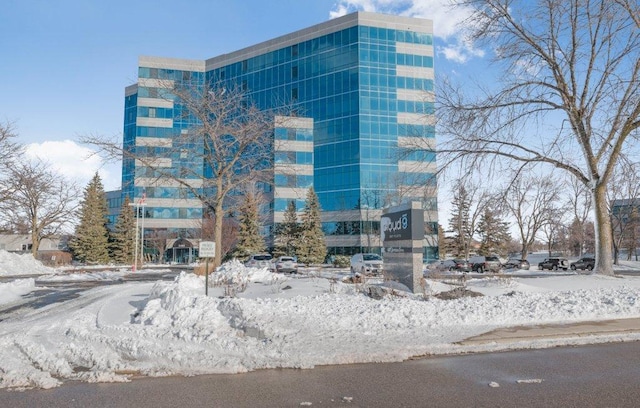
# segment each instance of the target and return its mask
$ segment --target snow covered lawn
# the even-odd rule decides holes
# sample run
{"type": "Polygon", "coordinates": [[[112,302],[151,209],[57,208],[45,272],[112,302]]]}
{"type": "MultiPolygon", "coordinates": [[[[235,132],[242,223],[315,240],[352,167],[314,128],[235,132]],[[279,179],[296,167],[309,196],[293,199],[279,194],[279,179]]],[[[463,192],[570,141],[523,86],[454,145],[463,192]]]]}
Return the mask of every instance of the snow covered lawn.
{"type": "MultiPolygon", "coordinates": [[[[555,276],[551,273],[539,278],[514,277],[470,279],[466,287],[485,296],[445,300],[430,296],[426,298],[400,291],[376,301],[360,292],[361,286],[341,282],[340,274],[283,275],[246,267],[232,261],[212,275],[208,298],[204,293],[204,278],[183,272],[174,282],[132,283],[103,286],[85,291],[79,298],[34,310],[19,318],[0,321],[0,387],[26,388],[31,387],[51,388],[60,385],[63,379],[91,381],[127,381],[135,374],[158,376],[177,374],[232,373],[275,367],[311,368],[317,365],[399,361],[415,356],[503,349],[514,345],[457,345],[459,341],[498,328],[531,324],[557,323],[640,317],[640,278],[590,275],[555,276]]],[[[25,280],[0,284],[0,305],[32,289],[32,282],[25,280]]],[[[426,291],[430,295],[450,290],[456,286],[429,279],[426,291]]],[[[567,339],[565,344],[604,341],[608,338],[567,339]]],[[[545,347],[544,341],[534,340],[516,347],[545,347]]],[[[637,335],[628,334],[615,340],[637,340],[637,335]]]]}

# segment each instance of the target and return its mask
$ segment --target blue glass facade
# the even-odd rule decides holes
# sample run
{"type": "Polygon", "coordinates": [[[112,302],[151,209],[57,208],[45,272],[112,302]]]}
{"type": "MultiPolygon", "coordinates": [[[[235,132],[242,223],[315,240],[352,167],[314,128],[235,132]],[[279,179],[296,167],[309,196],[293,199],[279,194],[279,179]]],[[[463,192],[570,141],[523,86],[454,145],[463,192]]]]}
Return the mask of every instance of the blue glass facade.
{"type": "MultiPolygon", "coordinates": [[[[162,157],[164,147],[158,139],[169,138],[194,124],[184,119],[179,106],[148,103],[162,95],[154,80],[194,81],[197,85],[214,81],[242,87],[263,110],[292,106],[298,116],[313,118],[313,133],[308,129],[298,133],[276,128],[275,139],[313,141],[313,151],[275,151],[275,162],[306,164],[313,162],[313,175],[275,175],[275,187],[307,187],[313,184],[320,201],[330,254],[347,254],[368,250],[379,251],[379,217],[382,208],[412,199],[422,201],[431,221],[437,223],[437,188],[434,175],[436,158],[432,152],[402,156],[402,149],[414,138],[436,141],[433,123],[433,61],[432,28],[431,21],[367,13],[355,13],[232,53],[204,61],[141,58],[138,85],[126,95],[124,143],[145,155],[162,157]],[[149,142],[141,145],[136,138],[147,138],[149,142]],[[191,69],[177,69],[183,64],[191,69]]],[[[134,178],[151,178],[155,176],[152,169],[125,159],[123,163],[123,193],[139,197],[144,189],[148,198],[189,198],[180,187],[151,188],[133,182],[134,178]]],[[[194,219],[203,216],[200,207],[168,208],[153,205],[148,208],[151,218],[194,219]]],[[[282,211],[286,206],[286,200],[274,197],[273,211],[282,211]]],[[[177,169],[179,160],[189,160],[188,156],[170,158],[177,169]]],[[[437,249],[432,245],[427,251],[433,255],[437,249]]],[[[186,152],[199,146],[184,146],[186,152]]]]}

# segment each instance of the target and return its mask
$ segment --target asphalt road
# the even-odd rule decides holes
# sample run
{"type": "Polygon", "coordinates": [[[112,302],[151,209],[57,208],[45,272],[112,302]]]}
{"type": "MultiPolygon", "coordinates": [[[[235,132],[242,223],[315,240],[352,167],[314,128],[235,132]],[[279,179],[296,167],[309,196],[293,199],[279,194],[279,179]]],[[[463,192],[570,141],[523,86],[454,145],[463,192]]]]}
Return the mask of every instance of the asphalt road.
{"type": "Polygon", "coordinates": [[[206,407],[298,407],[302,406],[325,407],[342,406],[357,407],[640,407],[640,342],[590,346],[429,358],[399,363],[316,367],[310,370],[265,370],[246,374],[134,379],[131,383],[90,384],[73,382],[51,390],[0,391],[0,407],[206,407]]]}

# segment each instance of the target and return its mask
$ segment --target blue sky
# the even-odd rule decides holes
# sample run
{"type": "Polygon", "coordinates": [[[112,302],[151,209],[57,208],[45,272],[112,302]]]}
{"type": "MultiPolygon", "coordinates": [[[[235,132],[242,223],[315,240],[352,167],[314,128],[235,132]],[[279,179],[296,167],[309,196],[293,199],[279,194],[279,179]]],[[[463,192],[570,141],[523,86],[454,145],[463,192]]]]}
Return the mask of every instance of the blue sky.
{"type": "MultiPolygon", "coordinates": [[[[432,18],[440,43],[435,70],[445,69],[454,73],[464,68],[461,62],[472,54],[461,57],[461,47],[456,45],[454,23],[460,16],[445,10],[442,5],[446,0],[391,1],[387,0],[225,0],[108,0],[4,0],[0,13],[0,122],[13,121],[22,144],[31,144],[30,151],[38,152],[59,165],[65,175],[77,175],[78,165],[69,156],[86,157],[87,148],[74,143],[83,135],[121,135],[123,121],[124,88],[136,81],[138,56],[147,55],[194,59],[205,59],[236,50],[325,21],[332,17],[356,10],[363,10],[432,18]]],[[[117,165],[101,173],[107,189],[118,187],[119,177],[117,165]]],[[[99,162],[95,160],[83,167],[81,182],[90,178],[99,162]]]]}

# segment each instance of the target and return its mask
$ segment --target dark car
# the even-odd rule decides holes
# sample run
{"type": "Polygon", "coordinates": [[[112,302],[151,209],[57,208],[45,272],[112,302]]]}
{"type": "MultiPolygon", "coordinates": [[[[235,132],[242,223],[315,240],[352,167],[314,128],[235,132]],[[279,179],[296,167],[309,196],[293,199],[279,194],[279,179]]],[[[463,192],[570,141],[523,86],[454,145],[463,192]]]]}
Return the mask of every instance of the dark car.
{"type": "Polygon", "coordinates": [[[449,259],[451,260],[446,260],[442,262],[442,267],[450,271],[456,271],[467,272],[471,271],[471,266],[469,262],[465,260],[461,259],[449,259]]]}
{"type": "Polygon", "coordinates": [[[568,270],[569,266],[569,261],[565,258],[556,257],[552,257],[546,259],[538,264],[538,269],[543,270],[547,269],[556,271],[560,269],[563,270],[568,270]]]}
{"type": "Polygon", "coordinates": [[[471,266],[472,270],[479,273],[483,273],[486,271],[490,271],[495,273],[499,272],[503,269],[502,264],[500,260],[497,256],[474,256],[469,259],[471,266]]]}
{"type": "Polygon", "coordinates": [[[590,271],[594,269],[595,265],[595,259],[591,257],[584,257],[570,264],[570,268],[573,270],[582,269],[580,270],[585,270],[585,269],[590,271]]]}
{"type": "Polygon", "coordinates": [[[530,263],[525,259],[510,259],[502,265],[506,269],[530,270],[530,263]]]}

